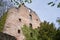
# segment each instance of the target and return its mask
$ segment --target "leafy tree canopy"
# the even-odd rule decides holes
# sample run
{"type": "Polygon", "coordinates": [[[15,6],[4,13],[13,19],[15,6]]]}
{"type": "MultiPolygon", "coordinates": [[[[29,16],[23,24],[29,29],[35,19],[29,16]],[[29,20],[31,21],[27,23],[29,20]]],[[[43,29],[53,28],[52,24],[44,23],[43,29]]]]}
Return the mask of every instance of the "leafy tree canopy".
{"type": "Polygon", "coordinates": [[[55,0],[50,2],[47,4],[53,6],[57,5],[57,8],[60,8],[60,2],[59,2],[58,1],[60,0],[55,0]],[[57,2],[58,2],[58,4],[56,4],[57,2]]]}
{"type": "MultiPolygon", "coordinates": [[[[24,40],[55,40],[56,35],[58,36],[60,34],[57,35],[57,31],[53,23],[50,23],[45,21],[43,22],[39,25],[41,26],[35,29],[31,29],[30,27],[24,26],[22,29],[24,36],[25,34],[26,39],[24,40]]],[[[57,40],[57,37],[56,39],[57,40]]]]}

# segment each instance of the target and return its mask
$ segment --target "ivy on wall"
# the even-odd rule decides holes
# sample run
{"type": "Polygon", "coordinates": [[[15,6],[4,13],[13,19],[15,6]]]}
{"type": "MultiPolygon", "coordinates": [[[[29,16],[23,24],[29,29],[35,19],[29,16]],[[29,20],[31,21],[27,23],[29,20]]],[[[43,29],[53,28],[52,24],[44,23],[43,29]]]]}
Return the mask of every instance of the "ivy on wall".
{"type": "Polygon", "coordinates": [[[0,32],[2,32],[2,30],[3,30],[6,19],[7,15],[7,12],[5,13],[4,14],[0,19],[0,32]]]}
{"type": "Polygon", "coordinates": [[[38,34],[36,29],[31,29],[33,28],[27,27],[25,24],[22,29],[24,36],[26,37],[25,40],[37,40],[37,36],[38,34]]]}

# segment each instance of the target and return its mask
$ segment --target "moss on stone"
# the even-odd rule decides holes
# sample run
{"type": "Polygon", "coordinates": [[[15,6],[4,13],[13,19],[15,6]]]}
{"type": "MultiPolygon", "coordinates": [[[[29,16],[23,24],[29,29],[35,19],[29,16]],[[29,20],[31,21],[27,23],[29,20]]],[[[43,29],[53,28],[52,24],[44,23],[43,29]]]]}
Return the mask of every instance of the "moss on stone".
{"type": "Polygon", "coordinates": [[[4,14],[1,18],[0,21],[0,32],[2,32],[2,30],[3,30],[6,19],[7,15],[7,12],[5,13],[4,14]]]}

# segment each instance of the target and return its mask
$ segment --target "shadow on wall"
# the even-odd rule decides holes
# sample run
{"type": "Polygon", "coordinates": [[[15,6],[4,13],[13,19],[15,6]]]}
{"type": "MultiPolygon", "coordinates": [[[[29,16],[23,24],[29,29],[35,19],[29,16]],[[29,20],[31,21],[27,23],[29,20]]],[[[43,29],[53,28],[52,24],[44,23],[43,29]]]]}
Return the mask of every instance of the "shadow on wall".
{"type": "Polygon", "coordinates": [[[0,32],[0,40],[18,40],[13,36],[9,35],[5,33],[0,32]]]}

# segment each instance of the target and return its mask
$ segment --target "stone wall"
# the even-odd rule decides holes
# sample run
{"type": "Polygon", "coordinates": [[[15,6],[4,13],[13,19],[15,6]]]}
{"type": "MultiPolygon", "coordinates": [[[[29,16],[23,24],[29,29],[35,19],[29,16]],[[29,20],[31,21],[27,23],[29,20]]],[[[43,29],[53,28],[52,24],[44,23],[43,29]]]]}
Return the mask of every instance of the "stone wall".
{"type": "Polygon", "coordinates": [[[39,25],[41,21],[40,20],[38,16],[37,16],[35,12],[28,8],[24,5],[22,5],[18,8],[12,8],[8,11],[8,15],[6,21],[4,28],[3,33],[6,33],[16,37],[17,39],[18,40],[24,40],[25,37],[24,37],[21,27],[23,27],[23,25],[27,25],[28,27],[32,27],[33,29],[39,27],[41,25],[39,25]]]}
{"type": "Polygon", "coordinates": [[[18,40],[13,36],[9,35],[5,33],[0,32],[0,40],[18,40]]]}

